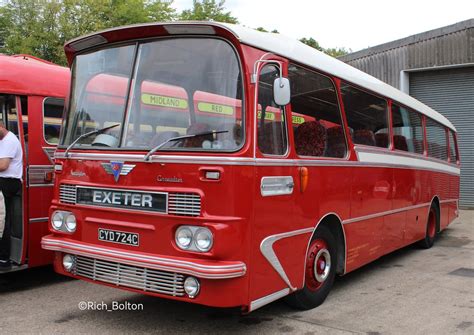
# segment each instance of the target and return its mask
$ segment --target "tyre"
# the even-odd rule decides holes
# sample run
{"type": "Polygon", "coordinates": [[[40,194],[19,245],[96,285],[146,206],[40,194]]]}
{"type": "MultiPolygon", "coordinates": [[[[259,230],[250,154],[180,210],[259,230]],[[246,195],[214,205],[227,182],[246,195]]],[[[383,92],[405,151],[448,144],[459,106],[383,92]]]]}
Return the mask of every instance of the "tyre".
{"type": "Polygon", "coordinates": [[[418,244],[421,248],[426,249],[428,249],[432,247],[434,243],[436,236],[437,232],[437,228],[439,225],[439,210],[437,206],[436,205],[432,205],[430,209],[427,222],[426,231],[424,239],[419,242],[418,244]]]}
{"type": "Polygon", "coordinates": [[[316,231],[310,243],[306,257],[305,266],[305,281],[303,289],[295,292],[291,295],[286,297],[286,302],[291,306],[298,309],[306,310],[314,308],[322,304],[328,295],[334,283],[336,267],[337,267],[336,246],[335,238],[327,227],[321,226],[316,231]]]}

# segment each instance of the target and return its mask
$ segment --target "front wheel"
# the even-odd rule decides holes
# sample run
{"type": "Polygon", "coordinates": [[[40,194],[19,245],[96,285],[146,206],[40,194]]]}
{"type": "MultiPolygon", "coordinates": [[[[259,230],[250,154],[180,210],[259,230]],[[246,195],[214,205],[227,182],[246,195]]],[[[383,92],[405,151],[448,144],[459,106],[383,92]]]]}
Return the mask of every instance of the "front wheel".
{"type": "Polygon", "coordinates": [[[310,243],[306,257],[305,270],[305,281],[303,289],[296,292],[286,298],[286,302],[291,306],[300,309],[306,310],[314,308],[322,304],[328,295],[334,282],[336,266],[336,242],[328,227],[323,226],[318,228],[310,243]]]}

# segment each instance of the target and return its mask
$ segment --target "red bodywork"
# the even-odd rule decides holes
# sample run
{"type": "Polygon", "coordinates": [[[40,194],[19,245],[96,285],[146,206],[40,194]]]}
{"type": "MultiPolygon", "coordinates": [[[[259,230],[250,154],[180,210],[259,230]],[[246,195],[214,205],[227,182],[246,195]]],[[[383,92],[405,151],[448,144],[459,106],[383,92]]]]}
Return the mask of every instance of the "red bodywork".
{"type": "Polygon", "coordinates": [[[16,96],[17,115],[15,117],[19,122],[19,138],[22,144],[24,161],[23,196],[23,250],[19,264],[33,267],[52,263],[53,257],[52,253],[41,248],[41,238],[48,233],[48,211],[53,193],[53,164],[52,159],[56,146],[50,144],[44,139],[43,103],[46,98],[56,98],[65,99],[69,89],[70,73],[68,69],[28,55],[18,55],[12,56],[0,55],[0,93],[16,96]],[[21,110],[27,105],[27,111],[21,110]],[[21,99],[27,103],[20,104],[21,99]]]}
{"type": "MultiPolygon", "coordinates": [[[[54,197],[50,213],[58,209],[72,211],[78,220],[78,230],[72,234],[63,234],[51,229],[52,234],[43,240],[43,247],[56,251],[55,269],[61,274],[94,281],[65,271],[62,265],[63,252],[132,265],[194,275],[200,279],[201,293],[195,298],[179,297],[126,287],[122,288],[141,293],[218,307],[240,306],[247,311],[258,308],[260,299],[285,289],[301,289],[304,283],[306,253],[314,230],[323,219],[334,219],[343,231],[344,265],[339,274],[347,273],[385,254],[424,238],[429,209],[433,201],[440,201],[441,229],[445,228],[457,215],[457,201],[459,194],[459,176],[430,171],[429,169],[396,168],[360,164],[357,150],[381,152],[376,148],[354,147],[351,138],[347,138],[349,153],[344,159],[298,157],[295,151],[293,133],[289,131],[289,152],[282,158],[267,157],[258,151],[255,138],[256,88],[251,82],[254,63],[262,57],[281,61],[286,65],[288,60],[241,43],[227,30],[215,27],[216,34],[232,43],[236,49],[243,67],[245,98],[245,144],[238,152],[226,154],[167,152],[155,156],[160,163],[143,163],[144,151],[124,152],[71,150],[71,159],[64,159],[59,149],[57,163],[62,165],[62,172],[56,176],[54,197]],[[108,188],[170,192],[193,192],[201,197],[201,214],[196,217],[149,213],[60,203],[60,184],[83,185],[108,188]],[[179,225],[200,225],[208,227],[214,234],[214,245],[209,253],[186,252],[176,247],[174,240],[175,231],[179,225]],[[260,187],[264,176],[292,176],[295,183],[294,192],[290,195],[262,197],[260,187]],[[125,246],[98,241],[97,228],[105,228],[140,233],[140,247],[125,246]],[[120,158],[137,166],[132,172],[115,183],[113,176],[106,173],[101,164],[120,158]],[[272,247],[291,284],[287,284],[261,251],[269,237],[277,237],[272,247]],[[308,178],[305,190],[301,188],[300,167],[306,167],[308,178]],[[220,181],[205,179],[205,171],[220,171],[220,181]],[[158,177],[182,179],[180,184],[160,182],[158,177]],[[81,177],[73,177],[74,170],[86,173],[81,177]],[[283,239],[281,233],[300,231],[283,239]]],[[[167,32],[160,24],[142,27],[132,27],[103,32],[103,36],[111,43],[138,38],[168,36],[167,32]]],[[[411,155],[391,149],[383,150],[384,154],[407,157],[411,155]]],[[[69,63],[73,62],[74,50],[69,43],[65,48],[69,63]]],[[[424,156],[427,161],[458,167],[458,162],[440,162],[424,156]]],[[[291,120],[291,106],[286,110],[287,118],[291,120]]],[[[332,77],[339,91],[340,79],[332,77]]],[[[198,97],[194,98],[205,101],[214,97],[198,97]]],[[[99,280],[102,285],[117,286],[99,280]]]]}

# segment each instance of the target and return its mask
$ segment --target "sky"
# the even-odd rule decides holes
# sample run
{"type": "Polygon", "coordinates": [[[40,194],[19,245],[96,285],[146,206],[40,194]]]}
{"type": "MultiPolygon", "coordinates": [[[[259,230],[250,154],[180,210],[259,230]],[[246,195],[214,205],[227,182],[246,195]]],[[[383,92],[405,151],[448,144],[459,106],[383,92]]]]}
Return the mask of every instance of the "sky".
{"type": "MultiPolygon", "coordinates": [[[[465,20],[474,18],[474,0],[395,0],[389,1],[377,0],[328,0],[324,1],[308,0],[226,0],[224,6],[232,15],[238,19],[239,24],[254,28],[262,27],[268,30],[276,29],[282,34],[299,39],[303,37],[314,38],[323,48],[342,47],[356,51],[399,39],[419,33],[453,24],[465,20]]],[[[179,12],[192,7],[192,0],[174,0],[173,5],[179,12]]]]}

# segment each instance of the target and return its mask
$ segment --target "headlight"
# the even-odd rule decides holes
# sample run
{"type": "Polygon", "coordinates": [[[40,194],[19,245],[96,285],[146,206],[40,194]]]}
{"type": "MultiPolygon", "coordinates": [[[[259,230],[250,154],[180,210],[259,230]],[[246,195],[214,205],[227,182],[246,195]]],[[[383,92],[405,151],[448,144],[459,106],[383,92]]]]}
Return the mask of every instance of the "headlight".
{"type": "Polygon", "coordinates": [[[203,252],[205,252],[209,251],[212,246],[213,241],[213,237],[211,232],[206,228],[200,228],[195,232],[194,237],[196,248],[203,252]]]}
{"type": "Polygon", "coordinates": [[[182,249],[188,249],[190,246],[192,242],[193,238],[193,232],[187,227],[181,227],[176,231],[175,238],[176,242],[178,246],[182,249]]]}
{"type": "Polygon", "coordinates": [[[181,226],[176,230],[175,237],[175,241],[177,246],[181,249],[191,251],[204,252],[208,252],[212,248],[213,244],[213,235],[210,229],[204,227],[194,226],[181,226]]]}
{"type": "Polygon", "coordinates": [[[65,224],[67,231],[72,232],[73,232],[77,229],[76,228],[77,225],[75,216],[71,213],[66,217],[65,224]]]}
{"type": "Polygon", "coordinates": [[[185,280],[184,285],[184,289],[187,295],[191,298],[193,298],[197,296],[200,290],[200,286],[199,282],[196,278],[192,277],[187,277],[185,280]]]}
{"type": "Polygon", "coordinates": [[[75,257],[71,255],[67,254],[63,256],[63,266],[66,271],[69,272],[72,270],[75,264],[75,257]]]}
{"type": "Polygon", "coordinates": [[[51,223],[54,229],[59,230],[61,230],[61,228],[63,224],[64,216],[64,212],[59,211],[55,211],[52,216],[51,223]]]}

